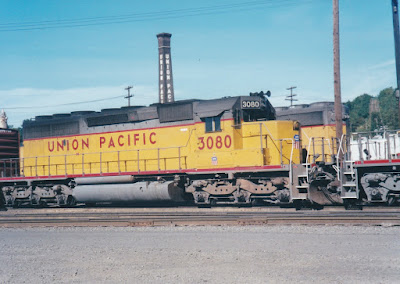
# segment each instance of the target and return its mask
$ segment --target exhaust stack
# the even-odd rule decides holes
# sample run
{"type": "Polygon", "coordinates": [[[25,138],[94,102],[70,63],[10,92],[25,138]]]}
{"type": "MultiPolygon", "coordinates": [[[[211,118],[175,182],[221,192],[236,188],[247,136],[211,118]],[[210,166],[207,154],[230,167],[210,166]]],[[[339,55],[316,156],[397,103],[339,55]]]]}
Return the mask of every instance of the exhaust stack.
{"type": "Polygon", "coordinates": [[[157,35],[158,42],[159,56],[159,103],[163,104],[166,103],[170,103],[174,102],[174,94],[173,83],[172,68],[170,40],[171,40],[171,34],[167,33],[161,33],[157,35]]]}

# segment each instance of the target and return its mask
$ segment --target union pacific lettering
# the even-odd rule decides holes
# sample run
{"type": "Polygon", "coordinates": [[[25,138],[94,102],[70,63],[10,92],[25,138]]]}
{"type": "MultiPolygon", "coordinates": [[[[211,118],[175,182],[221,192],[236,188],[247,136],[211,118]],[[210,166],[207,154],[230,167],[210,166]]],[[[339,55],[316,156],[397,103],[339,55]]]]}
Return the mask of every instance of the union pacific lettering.
{"type": "Polygon", "coordinates": [[[91,145],[95,143],[94,147],[97,147],[101,149],[111,149],[129,146],[134,147],[138,147],[148,145],[153,145],[157,143],[155,131],[149,134],[147,133],[121,134],[117,136],[98,136],[91,140],[88,137],[84,138],[67,139],[59,140],[54,140],[48,141],[48,151],[53,152],[74,151],[90,149],[91,145]]]}

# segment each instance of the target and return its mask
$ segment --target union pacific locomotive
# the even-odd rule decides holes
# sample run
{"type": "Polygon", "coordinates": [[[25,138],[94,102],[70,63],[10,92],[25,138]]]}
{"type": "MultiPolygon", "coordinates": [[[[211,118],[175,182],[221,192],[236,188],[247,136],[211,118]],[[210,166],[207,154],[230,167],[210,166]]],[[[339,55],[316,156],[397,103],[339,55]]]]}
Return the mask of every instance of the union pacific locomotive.
{"type": "MultiPolygon", "coordinates": [[[[209,206],[216,204],[292,204],[296,206],[313,205],[344,204],[349,207],[373,203],[396,204],[400,198],[399,155],[400,138],[398,132],[374,133],[369,136],[362,132],[340,141],[334,139],[334,127],[330,124],[320,125],[321,121],[297,117],[304,122],[302,127],[296,120],[275,120],[277,113],[263,94],[252,95],[208,100],[194,100],[180,101],[168,104],[154,104],[148,107],[133,106],[116,109],[105,109],[100,112],[83,111],[49,116],[39,116],[23,124],[24,136],[23,146],[19,148],[18,131],[3,128],[0,132],[0,146],[2,158],[0,162],[0,183],[7,205],[16,207],[26,205],[43,206],[51,204],[62,206],[71,206],[78,202],[90,205],[98,203],[118,203],[141,204],[145,202],[190,203],[209,206]],[[344,154],[343,160],[337,159],[338,152],[344,154]],[[320,136],[309,136],[319,131],[320,136]]],[[[315,115],[316,111],[323,117],[332,110],[330,102],[316,105],[307,105],[308,113],[315,115]]],[[[278,117],[286,115],[291,109],[279,109],[278,117]]]]}
{"type": "Polygon", "coordinates": [[[158,34],[159,48],[159,103],[148,106],[132,106],[115,109],[104,109],[100,112],[86,111],[40,116],[23,124],[24,141],[21,148],[17,131],[6,129],[0,130],[0,185],[4,198],[0,198],[7,206],[44,206],[52,204],[60,206],[74,206],[77,202],[89,205],[108,203],[144,204],[148,202],[160,202],[178,204],[194,203],[200,206],[209,206],[219,204],[245,205],[250,204],[270,204],[303,206],[343,204],[349,208],[375,203],[392,205],[398,203],[400,196],[400,142],[398,133],[384,133],[345,135],[339,141],[335,138],[333,103],[319,103],[275,110],[263,92],[242,96],[205,100],[174,101],[170,47],[170,34],[158,34]]]}
{"type": "Polygon", "coordinates": [[[21,157],[10,159],[2,172],[3,176],[0,180],[8,205],[18,206],[24,204],[42,205],[52,203],[60,205],[73,205],[76,201],[90,204],[101,202],[185,201],[192,200],[197,204],[228,203],[232,204],[265,202],[276,203],[288,203],[297,192],[290,192],[292,165],[300,163],[300,141],[295,140],[300,134],[299,123],[291,121],[275,121],[275,110],[264,95],[254,95],[208,100],[197,100],[181,101],[168,104],[155,104],[148,107],[126,107],[119,109],[105,109],[100,112],[78,112],[37,117],[24,123],[24,144],[21,148],[21,157]]]}

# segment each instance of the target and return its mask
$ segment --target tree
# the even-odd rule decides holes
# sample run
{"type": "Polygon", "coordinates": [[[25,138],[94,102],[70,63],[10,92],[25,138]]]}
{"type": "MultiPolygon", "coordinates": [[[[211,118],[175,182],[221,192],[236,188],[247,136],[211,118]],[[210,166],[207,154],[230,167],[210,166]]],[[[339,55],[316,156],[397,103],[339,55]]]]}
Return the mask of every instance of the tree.
{"type": "Polygon", "coordinates": [[[351,132],[357,131],[358,132],[365,131],[369,130],[368,124],[369,112],[369,107],[372,96],[368,94],[363,94],[363,95],[356,97],[353,101],[349,101],[345,104],[348,108],[349,109],[350,121],[351,132]]]}
{"type": "Polygon", "coordinates": [[[380,108],[380,112],[382,119],[383,126],[387,127],[389,129],[398,129],[399,124],[398,119],[398,104],[397,99],[394,94],[394,89],[392,88],[386,88],[379,93],[378,97],[380,108]]]}

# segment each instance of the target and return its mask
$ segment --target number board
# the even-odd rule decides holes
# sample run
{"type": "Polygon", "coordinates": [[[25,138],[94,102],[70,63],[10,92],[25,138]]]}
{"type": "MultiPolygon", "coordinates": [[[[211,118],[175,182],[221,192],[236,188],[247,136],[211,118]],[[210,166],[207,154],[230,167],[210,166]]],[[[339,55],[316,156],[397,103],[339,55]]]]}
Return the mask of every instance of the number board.
{"type": "Polygon", "coordinates": [[[242,98],[241,103],[241,109],[259,109],[261,108],[261,104],[260,99],[254,98],[249,99],[245,98],[242,98]]]}

